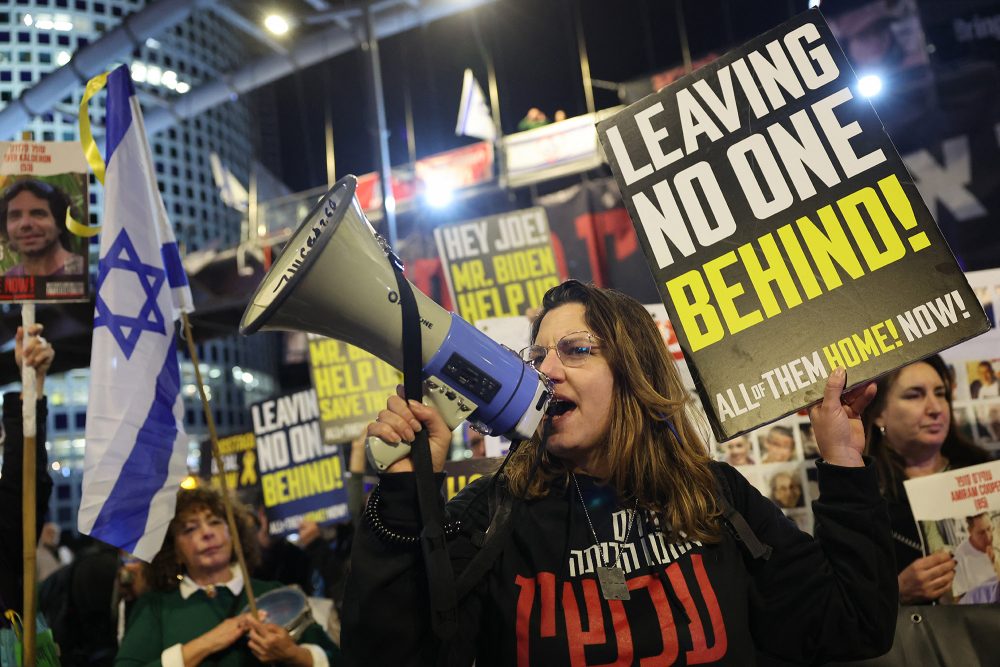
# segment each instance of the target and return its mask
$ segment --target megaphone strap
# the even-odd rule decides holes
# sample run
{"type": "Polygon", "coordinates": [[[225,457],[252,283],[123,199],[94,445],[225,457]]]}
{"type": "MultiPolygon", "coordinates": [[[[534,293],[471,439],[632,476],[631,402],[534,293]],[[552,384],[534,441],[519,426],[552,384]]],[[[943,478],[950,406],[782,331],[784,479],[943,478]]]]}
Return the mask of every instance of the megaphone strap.
{"type": "MultiPolygon", "coordinates": [[[[428,582],[431,611],[431,623],[434,634],[446,643],[457,633],[457,597],[454,572],[445,540],[443,499],[435,483],[429,442],[426,429],[418,430],[410,452],[416,478],[418,501],[423,526],[420,539],[428,582]]],[[[406,400],[422,400],[422,355],[420,315],[410,284],[403,275],[401,266],[393,265],[401,307],[404,387],[406,400]]]]}

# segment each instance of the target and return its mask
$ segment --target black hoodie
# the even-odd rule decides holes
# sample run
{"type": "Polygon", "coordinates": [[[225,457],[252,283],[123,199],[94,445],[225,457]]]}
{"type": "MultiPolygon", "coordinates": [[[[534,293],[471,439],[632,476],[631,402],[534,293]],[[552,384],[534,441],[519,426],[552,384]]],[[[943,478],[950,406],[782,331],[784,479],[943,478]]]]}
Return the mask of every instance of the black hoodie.
{"type": "MultiPolygon", "coordinates": [[[[865,468],[843,468],[818,462],[821,499],[814,503],[816,540],[802,532],[728,464],[713,464],[734,508],[743,515],[758,538],[774,548],[769,560],[754,559],[727,530],[714,545],[682,540],[671,544],[641,510],[619,560],[631,594],[628,601],[604,601],[594,569],[599,557],[594,531],[614,562],[633,508],[617,506],[616,493],[584,477],[577,477],[589,508],[586,514],[575,487],[555,489],[545,498],[515,505],[512,531],[491,570],[459,605],[459,631],[442,662],[442,648],[430,629],[426,580],[419,548],[386,544],[365,524],[356,537],[344,610],[342,640],[350,665],[511,665],[526,666],[641,665],[651,667],[694,664],[747,665],[770,663],[775,658],[801,665],[868,657],[884,653],[892,643],[898,592],[887,515],[870,462],[865,468]]],[[[483,478],[469,486],[446,506],[450,520],[462,516],[463,531],[448,544],[454,569],[458,575],[477,551],[471,535],[489,525],[483,478]]],[[[381,475],[381,519],[389,529],[403,535],[415,535],[420,524],[412,473],[381,475]]]]}

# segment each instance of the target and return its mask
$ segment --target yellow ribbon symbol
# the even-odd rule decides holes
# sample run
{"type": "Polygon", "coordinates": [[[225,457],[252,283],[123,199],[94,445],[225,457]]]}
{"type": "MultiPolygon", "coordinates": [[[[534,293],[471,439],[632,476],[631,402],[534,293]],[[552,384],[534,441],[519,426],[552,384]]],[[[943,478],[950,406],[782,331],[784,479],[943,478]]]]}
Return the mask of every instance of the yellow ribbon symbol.
{"type": "Polygon", "coordinates": [[[251,486],[257,484],[257,475],[255,467],[255,461],[256,457],[253,449],[244,453],[243,460],[243,470],[240,477],[240,486],[251,486]]]}
{"type": "MultiPolygon", "coordinates": [[[[85,91],[80,103],[79,118],[80,139],[86,159],[98,180],[104,185],[106,166],[92,134],[88,108],[90,99],[106,86],[109,72],[105,72],[94,77],[87,83],[85,91]]],[[[66,227],[73,234],[83,237],[92,237],[100,233],[100,226],[91,227],[74,220],[67,210],[66,221],[66,227]]]]}

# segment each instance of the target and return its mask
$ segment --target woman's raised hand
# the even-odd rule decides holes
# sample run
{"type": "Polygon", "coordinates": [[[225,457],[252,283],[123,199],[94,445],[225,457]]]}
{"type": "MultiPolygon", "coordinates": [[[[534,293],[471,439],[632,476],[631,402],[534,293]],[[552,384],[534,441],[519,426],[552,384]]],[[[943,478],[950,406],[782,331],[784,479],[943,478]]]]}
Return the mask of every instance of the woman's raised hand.
{"type": "Polygon", "coordinates": [[[865,435],[861,417],[863,411],[875,396],[876,388],[874,382],[861,385],[844,394],[843,391],[846,385],[846,369],[839,367],[832,371],[827,380],[822,401],[809,408],[809,413],[821,457],[828,463],[848,467],[859,467],[863,465],[862,455],[865,447],[865,435]]]}
{"type": "MultiPolygon", "coordinates": [[[[406,401],[401,387],[397,387],[397,395],[388,397],[386,408],[380,411],[375,422],[368,423],[367,435],[377,437],[391,444],[402,442],[413,443],[417,432],[427,428],[433,467],[435,472],[442,472],[450,446],[452,433],[436,408],[426,406],[415,400],[406,401]]],[[[411,458],[408,456],[390,465],[386,472],[404,472],[413,470],[411,458]]]]}

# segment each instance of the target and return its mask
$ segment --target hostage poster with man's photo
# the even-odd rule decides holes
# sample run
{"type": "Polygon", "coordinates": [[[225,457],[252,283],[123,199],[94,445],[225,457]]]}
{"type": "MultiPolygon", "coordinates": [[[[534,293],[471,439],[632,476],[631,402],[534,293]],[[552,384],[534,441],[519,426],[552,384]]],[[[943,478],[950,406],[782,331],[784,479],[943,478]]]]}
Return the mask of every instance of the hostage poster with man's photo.
{"type": "Polygon", "coordinates": [[[994,535],[1000,525],[1000,460],[988,463],[952,470],[904,481],[911,509],[918,524],[923,553],[927,555],[944,550],[949,551],[956,560],[955,577],[952,584],[952,595],[960,604],[1000,603],[998,580],[1000,573],[1000,533],[994,541],[994,535]]]}
{"type": "Polygon", "coordinates": [[[89,291],[88,266],[88,238],[79,234],[88,232],[88,169],[80,144],[75,142],[24,142],[0,142],[0,301],[14,302],[37,301],[82,301],[87,299],[89,291]]]}
{"type": "Polygon", "coordinates": [[[789,414],[822,398],[826,378],[835,367],[846,366],[849,385],[860,383],[988,330],[988,320],[868,100],[858,94],[856,77],[820,12],[812,9],[637,102],[598,126],[599,136],[717,439],[723,441],[789,414]]]}

